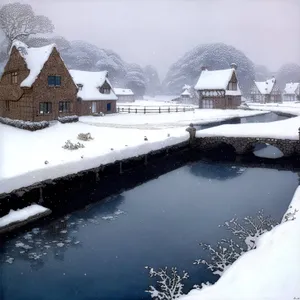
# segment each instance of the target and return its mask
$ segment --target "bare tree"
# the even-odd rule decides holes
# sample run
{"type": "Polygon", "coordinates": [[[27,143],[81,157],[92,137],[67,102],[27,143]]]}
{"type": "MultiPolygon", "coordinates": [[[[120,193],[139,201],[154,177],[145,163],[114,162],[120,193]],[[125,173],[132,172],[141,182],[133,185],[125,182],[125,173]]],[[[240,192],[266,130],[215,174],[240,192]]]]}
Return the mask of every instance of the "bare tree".
{"type": "Polygon", "coordinates": [[[11,4],[7,4],[1,7],[0,12],[0,26],[4,33],[8,41],[8,45],[7,52],[9,52],[13,41],[17,39],[22,39],[27,38],[31,35],[42,33],[48,33],[53,32],[54,26],[50,20],[46,16],[40,15],[35,15],[30,4],[12,3],[11,4]]]}

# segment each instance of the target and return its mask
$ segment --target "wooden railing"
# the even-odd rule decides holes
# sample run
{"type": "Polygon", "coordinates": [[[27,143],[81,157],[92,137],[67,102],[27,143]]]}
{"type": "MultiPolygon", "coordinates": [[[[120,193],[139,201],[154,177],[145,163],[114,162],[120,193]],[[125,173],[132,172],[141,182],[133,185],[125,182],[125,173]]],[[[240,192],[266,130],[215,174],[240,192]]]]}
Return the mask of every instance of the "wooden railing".
{"type": "Polygon", "coordinates": [[[166,107],[168,106],[156,107],[149,107],[143,106],[145,107],[118,106],[116,110],[120,113],[133,113],[137,114],[140,113],[144,114],[153,113],[169,113],[184,112],[193,111],[196,109],[193,107],[189,107],[181,106],[183,107],[178,106],[174,106],[166,107]]]}

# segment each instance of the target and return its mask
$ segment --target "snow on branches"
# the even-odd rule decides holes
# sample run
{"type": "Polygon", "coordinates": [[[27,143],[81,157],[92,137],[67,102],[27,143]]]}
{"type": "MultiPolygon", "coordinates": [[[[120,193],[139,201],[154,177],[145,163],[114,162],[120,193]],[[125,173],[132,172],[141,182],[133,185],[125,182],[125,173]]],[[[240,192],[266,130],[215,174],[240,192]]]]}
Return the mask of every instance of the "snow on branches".
{"type": "Polygon", "coordinates": [[[149,287],[149,290],[146,290],[146,292],[150,293],[151,297],[156,300],[165,300],[176,299],[183,295],[183,285],[184,287],[183,281],[189,278],[188,272],[183,271],[183,275],[179,275],[176,268],[172,267],[170,270],[166,267],[157,271],[150,267],[146,266],[145,268],[149,270],[149,275],[152,279],[154,277],[158,278],[156,287],[152,286],[149,287]]]}

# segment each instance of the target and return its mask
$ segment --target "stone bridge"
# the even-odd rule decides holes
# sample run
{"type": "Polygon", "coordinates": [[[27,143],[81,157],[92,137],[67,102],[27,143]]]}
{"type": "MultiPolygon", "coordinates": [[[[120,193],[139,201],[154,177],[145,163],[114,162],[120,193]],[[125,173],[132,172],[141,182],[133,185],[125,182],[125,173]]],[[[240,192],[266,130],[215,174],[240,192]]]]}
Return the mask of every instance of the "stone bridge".
{"type": "Polygon", "coordinates": [[[271,138],[265,138],[243,137],[232,137],[216,136],[211,137],[204,137],[198,138],[194,137],[193,142],[193,146],[194,146],[201,150],[206,151],[219,147],[223,145],[230,145],[235,150],[236,154],[240,155],[249,153],[253,152],[256,145],[261,144],[266,144],[271,145],[277,148],[282,152],[284,157],[287,157],[295,155],[300,155],[300,141],[298,140],[279,139],[271,138]]]}

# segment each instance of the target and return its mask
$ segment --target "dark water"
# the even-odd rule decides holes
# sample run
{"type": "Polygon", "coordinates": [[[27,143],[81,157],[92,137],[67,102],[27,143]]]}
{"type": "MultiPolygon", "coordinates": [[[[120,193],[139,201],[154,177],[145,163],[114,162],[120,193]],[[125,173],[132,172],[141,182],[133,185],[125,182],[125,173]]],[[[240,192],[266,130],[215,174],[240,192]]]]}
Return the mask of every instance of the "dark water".
{"type": "Polygon", "coordinates": [[[251,117],[241,118],[241,123],[255,123],[272,122],[282,120],[284,120],[288,118],[289,117],[283,116],[279,116],[276,114],[271,112],[271,113],[251,117]]]}
{"type": "Polygon", "coordinates": [[[23,233],[10,240],[2,241],[0,256],[0,300],[71,300],[151,299],[144,291],[151,282],[144,267],[148,265],[153,267],[176,266],[181,270],[186,269],[190,274],[191,278],[185,288],[190,289],[193,284],[217,279],[202,267],[193,265],[193,260],[207,256],[197,244],[201,241],[214,244],[229,233],[218,226],[234,216],[243,217],[247,215],[255,215],[262,207],[266,213],[279,221],[290,202],[298,183],[297,173],[267,169],[251,168],[242,168],[235,165],[198,162],[178,169],[133,189],[72,214],[45,226],[40,226],[27,233],[23,233]]]}

